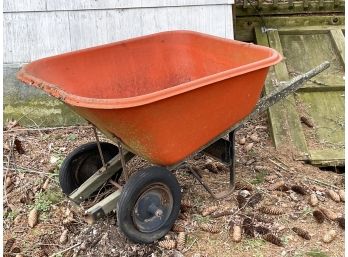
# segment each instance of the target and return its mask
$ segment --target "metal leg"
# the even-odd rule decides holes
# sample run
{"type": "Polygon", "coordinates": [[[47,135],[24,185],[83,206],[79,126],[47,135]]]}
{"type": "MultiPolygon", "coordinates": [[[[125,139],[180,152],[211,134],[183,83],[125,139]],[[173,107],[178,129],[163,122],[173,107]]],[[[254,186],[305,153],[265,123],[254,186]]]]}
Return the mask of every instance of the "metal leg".
{"type": "MultiPolygon", "coordinates": [[[[224,198],[228,196],[234,191],[235,183],[235,136],[236,130],[234,130],[229,133],[229,141],[222,139],[215,145],[211,146],[209,146],[209,153],[214,153],[219,153],[219,157],[223,156],[223,161],[229,163],[229,172],[230,170],[229,178],[230,178],[228,190],[217,194],[214,194],[207,184],[206,186],[204,181],[200,176],[192,167],[188,166],[189,169],[191,173],[213,198],[218,200],[224,198]],[[218,148],[222,145],[225,149],[226,153],[222,154],[218,148]],[[223,143],[221,142],[226,141],[223,143]],[[228,147],[225,146],[228,145],[228,147]],[[228,157],[227,159],[225,158],[228,157]]],[[[215,154],[214,157],[218,156],[215,154]]]]}
{"type": "Polygon", "coordinates": [[[229,133],[229,137],[230,147],[229,146],[230,155],[229,153],[230,159],[230,163],[229,167],[230,173],[230,188],[233,188],[234,190],[235,184],[235,136],[236,130],[234,130],[229,133]]]}
{"type": "Polygon", "coordinates": [[[105,166],[105,162],[104,158],[100,144],[99,138],[97,132],[96,128],[97,127],[93,126],[93,129],[97,144],[98,149],[100,156],[103,166],[103,167],[105,166]]]}

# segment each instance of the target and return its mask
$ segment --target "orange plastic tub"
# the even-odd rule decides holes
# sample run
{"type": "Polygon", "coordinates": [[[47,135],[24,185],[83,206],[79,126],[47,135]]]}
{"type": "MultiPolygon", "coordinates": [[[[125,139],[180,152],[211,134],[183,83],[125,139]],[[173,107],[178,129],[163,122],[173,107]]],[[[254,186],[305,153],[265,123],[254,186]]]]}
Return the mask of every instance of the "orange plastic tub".
{"type": "Polygon", "coordinates": [[[136,38],[42,59],[31,63],[22,68],[18,74],[18,78],[27,84],[38,87],[67,104],[79,114],[102,130],[117,136],[131,151],[155,164],[166,166],[177,164],[251,113],[259,98],[269,67],[279,62],[282,58],[275,50],[257,45],[235,41],[189,31],[170,31],[136,38]]]}

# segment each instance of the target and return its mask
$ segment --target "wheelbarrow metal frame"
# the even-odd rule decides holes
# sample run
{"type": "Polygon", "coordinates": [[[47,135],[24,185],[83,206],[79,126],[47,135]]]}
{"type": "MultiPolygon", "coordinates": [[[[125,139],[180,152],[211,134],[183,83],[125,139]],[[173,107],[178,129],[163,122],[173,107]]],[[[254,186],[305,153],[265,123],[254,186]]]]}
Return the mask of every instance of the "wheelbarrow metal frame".
{"type": "MultiPolygon", "coordinates": [[[[287,82],[279,83],[279,87],[270,94],[260,99],[253,112],[248,116],[224,132],[196,151],[195,154],[199,152],[203,152],[215,158],[229,166],[230,178],[229,188],[227,192],[216,196],[205,183],[201,177],[189,166],[191,172],[210,194],[216,199],[222,198],[230,193],[234,190],[235,174],[234,163],[235,165],[235,133],[244,123],[257,115],[295,91],[302,86],[303,83],[315,76],[330,66],[329,62],[325,62],[307,72],[294,78],[287,82]],[[229,140],[222,138],[229,133],[229,140]]],[[[135,155],[129,151],[124,151],[122,156],[120,153],[108,162],[71,194],[69,195],[69,199],[78,204],[86,199],[117,172],[122,168],[122,164],[132,159],[135,155]]],[[[90,217],[92,221],[110,212],[116,208],[118,199],[122,189],[118,188],[115,192],[105,198],[87,210],[85,214],[90,217]]],[[[119,144],[120,140],[113,135],[106,131],[100,131],[116,143],[119,144]]],[[[179,163],[171,166],[165,168],[172,170],[186,164],[186,159],[179,163]]]]}

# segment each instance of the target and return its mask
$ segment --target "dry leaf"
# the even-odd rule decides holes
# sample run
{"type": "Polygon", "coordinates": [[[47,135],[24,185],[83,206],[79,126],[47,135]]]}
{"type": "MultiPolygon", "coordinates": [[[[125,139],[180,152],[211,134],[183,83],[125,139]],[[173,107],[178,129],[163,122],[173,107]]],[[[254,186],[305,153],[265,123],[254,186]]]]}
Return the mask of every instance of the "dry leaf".
{"type": "Polygon", "coordinates": [[[341,228],[344,229],[345,229],[345,218],[344,217],[340,217],[336,219],[336,220],[341,228]]]}
{"type": "Polygon", "coordinates": [[[31,210],[28,216],[28,223],[29,227],[33,228],[33,227],[37,225],[38,221],[39,212],[35,209],[35,208],[31,210]]]}
{"type": "Polygon", "coordinates": [[[258,142],[261,140],[257,137],[259,136],[255,133],[251,135],[250,138],[253,142],[258,142]]]}
{"type": "Polygon", "coordinates": [[[11,177],[7,176],[5,182],[5,188],[6,188],[10,187],[13,183],[11,177]]]}
{"type": "Polygon", "coordinates": [[[66,244],[68,240],[68,230],[64,230],[61,235],[59,240],[60,244],[66,244]]]}
{"type": "Polygon", "coordinates": [[[275,183],[270,185],[268,189],[272,191],[275,190],[276,190],[285,185],[285,182],[282,180],[276,182],[275,183]]]}
{"type": "Polygon", "coordinates": [[[246,139],[247,138],[244,137],[240,138],[238,142],[240,145],[244,145],[246,143],[246,139]]]}
{"type": "Polygon", "coordinates": [[[47,178],[42,186],[43,191],[44,190],[48,190],[46,189],[48,188],[50,179],[48,178],[47,178]]]}
{"type": "Polygon", "coordinates": [[[254,144],[252,143],[250,143],[246,145],[245,146],[244,148],[246,152],[248,152],[252,149],[254,144]]]}

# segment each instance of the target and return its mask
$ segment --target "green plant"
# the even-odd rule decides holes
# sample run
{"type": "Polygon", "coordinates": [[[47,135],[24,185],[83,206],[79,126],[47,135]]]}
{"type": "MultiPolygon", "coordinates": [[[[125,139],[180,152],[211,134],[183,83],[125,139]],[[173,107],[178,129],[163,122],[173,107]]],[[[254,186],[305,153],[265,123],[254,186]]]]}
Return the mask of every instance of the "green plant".
{"type": "Polygon", "coordinates": [[[206,216],[204,217],[198,214],[193,214],[193,221],[195,221],[199,223],[208,223],[210,220],[210,216],[206,216]]]}
{"type": "Polygon", "coordinates": [[[265,171],[261,171],[261,172],[256,173],[255,179],[253,179],[250,183],[254,185],[257,184],[263,183],[267,174],[265,171]]]}
{"type": "Polygon", "coordinates": [[[15,210],[11,210],[13,211],[10,211],[5,214],[5,218],[10,220],[12,221],[17,217],[19,213],[15,210]]]}
{"type": "Polygon", "coordinates": [[[46,190],[48,191],[38,193],[35,198],[34,206],[38,211],[45,212],[49,211],[52,204],[55,204],[61,201],[63,198],[62,194],[56,191],[52,190],[46,190]]]}
{"type": "Polygon", "coordinates": [[[69,134],[67,137],[68,140],[71,141],[75,141],[77,139],[77,135],[75,134],[69,134]]]}
{"type": "Polygon", "coordinates": [[[306,255],[312,257],[328,257],[328,255],[324,253],[320,250],[316,249],[312,250],[308,251],[310,252],[306,252],[306,255]]]}

